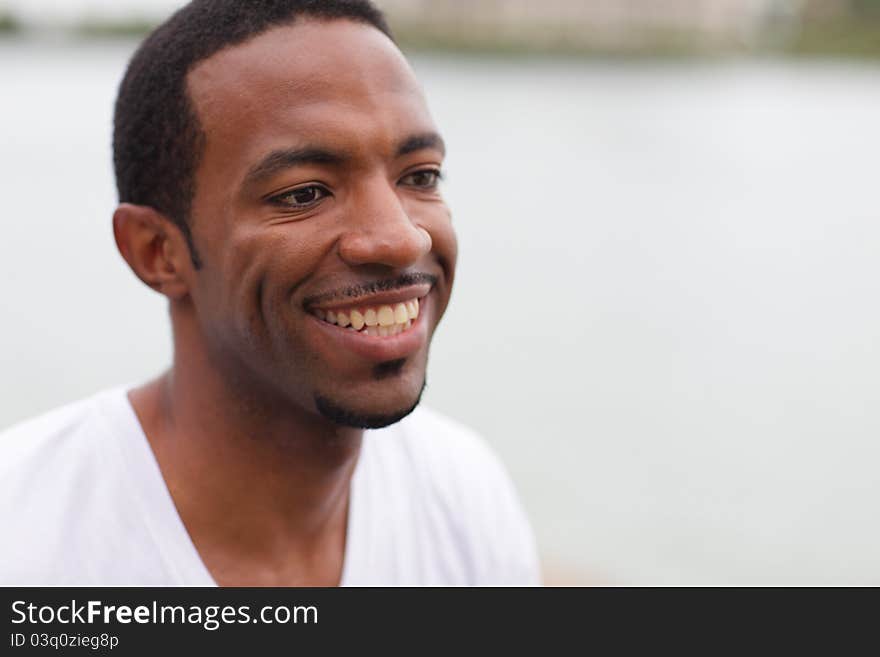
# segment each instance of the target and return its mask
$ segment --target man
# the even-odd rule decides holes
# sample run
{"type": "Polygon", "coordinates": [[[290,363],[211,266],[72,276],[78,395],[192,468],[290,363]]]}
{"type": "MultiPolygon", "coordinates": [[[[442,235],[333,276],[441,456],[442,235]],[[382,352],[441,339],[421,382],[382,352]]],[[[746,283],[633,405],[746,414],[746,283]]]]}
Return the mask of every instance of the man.
{"type": "Polygon", "coordinates": [[[411,70],[392,40],[383,16],[367,0],[264,0],[195,0],[157,29],[135,53],[120,88],[115,115],[114,160],[121,203],[112,218],[116,244],[137,277],[168,299],[174,340],[173,366],[162,377],[137,388],[111,390],[20,425],[0,436],[0,514],[5,538],[0,547],[0,584],[167,585],[432,585],[533,584],[539,582],[533,539],[507,475],[477,436],[470,431],[417,405],[424,385],[429,342],[449,300],[456,261],[456,242],[447,208],[437,188],[445,149],[411,70]]]}

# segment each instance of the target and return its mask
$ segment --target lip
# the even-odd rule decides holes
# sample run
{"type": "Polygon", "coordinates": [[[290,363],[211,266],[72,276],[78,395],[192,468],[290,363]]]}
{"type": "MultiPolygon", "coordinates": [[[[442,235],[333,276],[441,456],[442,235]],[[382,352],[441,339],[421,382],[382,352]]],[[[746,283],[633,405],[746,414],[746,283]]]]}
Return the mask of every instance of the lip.
{"type": "Polygon", "coordinates": [[[310,313],[316,310],[340,310],[355,309],[368,306],[391,305],[411,300],[416,298],[421,299],[427,297],[433,285],[425,283],[373,294],[334,300],[330,300],[313,304],[306,307],[306,311],[310,313]]]}
{"type": "MultiPolygon", "coordinates": [[[[420,297],[420,313],[408,330],[393,336],[370,336],[360,332],[328,323],[310,313],[309,318],[323,340],[333,349],[346,350],[368,360],[379,362],[401,359],[413,355],[426,344],[428,324],[426,318],[430,307],[427,294],[420,297]]],[[[358,305],[388,304],[405,301],[413,298],[413,287],[406,290],[361,297],[358,302],[346,306],[314,305],[313,309],[358,307],[358,305]]]]}

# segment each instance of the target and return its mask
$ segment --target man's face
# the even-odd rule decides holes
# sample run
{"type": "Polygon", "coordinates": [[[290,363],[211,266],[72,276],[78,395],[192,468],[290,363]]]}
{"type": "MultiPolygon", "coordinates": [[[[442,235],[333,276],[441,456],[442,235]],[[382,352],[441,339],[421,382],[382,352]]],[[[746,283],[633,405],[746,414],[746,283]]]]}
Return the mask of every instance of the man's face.
{"type": "Polygon", "coordinates": [[[457,248],[449,212],[436,186],[444,150],[417,82],[398,49],[376,28],[349,21],[300,20],[295,25],[275,28],[239,46],[226,49],[199,64],[188,76],[189,92],[206,138],[203,157],[198,166],[190,222],[203,267],[192,274],[191,295],[201,338],[224,375],[242,387],[348,425],[379,426],[398,420],[416,405],[424,384],[429,342],[450,298],[457,248]]]}

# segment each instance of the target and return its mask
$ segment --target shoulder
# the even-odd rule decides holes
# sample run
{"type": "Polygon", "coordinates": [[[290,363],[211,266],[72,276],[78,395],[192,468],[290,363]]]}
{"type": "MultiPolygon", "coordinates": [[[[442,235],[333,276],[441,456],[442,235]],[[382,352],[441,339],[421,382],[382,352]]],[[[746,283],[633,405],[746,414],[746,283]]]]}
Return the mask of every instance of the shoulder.
{"type": "Polygon", "coordinates": [[[97,408],[97,396],[70,403],[35,417],[18,423],[0,432],[0,472],[8,476],[0,476],[0,481],[5,481],[15,471],[37,459],[58,459],[62,453],[76,447],[86,435],[82,430],[94,418],[97,408]]]}
{"type": "Polygon", "coordinates": [[[101,413],[101,394],[64,406],[17,424],[0,433],[0,519],[8,540],[0,541],[0,583],[65,583],[76,573],[60,570],[64,556],[76,552],[82,540],[83,512],[93,506],[92,501],[104,493],[101,474],[110,469],[101,446],[106,434],[101,413]]]}
{"type": "Polygon", "coordinates": [[[539,579],[534,539],[530,525],[506,468],[484,438],[474,430],[432,409],[421,406],[395,426],[394,439],[375,441],[374,449],[396,452],[412,488],[421,491],[435,508],[442,512],[451,530],[465,542],[469,557],[474,563],[473,584],[536,584],[539,579]]]}
{"type": "Polygon", "coordinates": [[[469,427],[430,408],[420,407],[399,426],[402,441],[411,459],[425,472],[430,474],[430,482],[442,495],[452,498],[463,498],[473,503],[479,501],[489,504],[496,503],[514,494],[514,489],[507,472],[502,463],[482,435],[469,427]]]}
{"type": "Polygon", "coordinates": [[[483,437],[473,429],[433,409],[420,405],[413,413],[399,423],[396,428],[401,439],[416,458],[431,459],[436,465],[454,470],[465,469],[480,469],[499,470],[502,465],[483,437]]]}
{"type": "Polygon", "coordinates": [[[97,490],[101,481],[108,479],[105,475],[116,474],[118,469],[107,446],[119,437],[118,415],[123,412],[127,404],[125,388],[119,387],[100,392],[92,396],[60,407],[12,426],[0,432],[0,511],[5,517],[37,504],[59,506],[64,499],[57,496],[67,487],[74,490],[82,497],[88,492],[97,490]],[[28,504],[14,505],[9,501],[17,496],[28,500],[28,504]]]}
{"type": "Polygon", "coordinates": [[[101,408],[107,400],[108,391],[55,409],[17,424],[0,432],[0,511],[5,519],[43,502],[56,505],[60,502],[52,494],[58,494],[65,485],[80,486],[84,470],[94,473],[102,467],[99,449],[107,433],[101,408]]]}

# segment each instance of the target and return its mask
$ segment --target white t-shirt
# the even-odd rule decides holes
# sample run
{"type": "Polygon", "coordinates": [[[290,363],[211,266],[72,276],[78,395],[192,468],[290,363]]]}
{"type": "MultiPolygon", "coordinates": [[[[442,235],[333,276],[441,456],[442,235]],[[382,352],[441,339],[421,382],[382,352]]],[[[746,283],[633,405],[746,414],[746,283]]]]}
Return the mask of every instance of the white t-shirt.
{"type": "MultiPolygon", "coordinates": [[[[151,449],[124,388],[116,388],[25,422],[0,434],[0,585],[127,585],[210,586],[215,585],[180,519],[151,449]]],[[[439,414],[420,407],[404,420],[385,429],[366,431],[352,483],[342,578],[342,585],[535,585],[540,581],[533,535],[510,481],[499,462],[476,434],[439,414]]]]}

